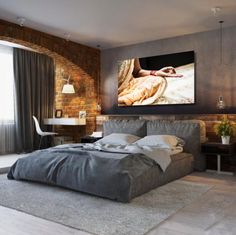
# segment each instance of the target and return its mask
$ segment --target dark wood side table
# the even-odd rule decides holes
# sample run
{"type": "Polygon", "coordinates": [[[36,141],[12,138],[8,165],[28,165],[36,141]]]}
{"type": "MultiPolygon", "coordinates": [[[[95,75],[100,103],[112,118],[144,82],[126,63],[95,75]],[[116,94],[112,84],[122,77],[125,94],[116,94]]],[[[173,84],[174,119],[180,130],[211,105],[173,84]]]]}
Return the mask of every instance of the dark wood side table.
{"type": "Polygon", "coordinates": [[[225,144],[214,142],[206,142],[201,145],[201,152],[206,155],[215,156],[217,157],[217,169],[216,171],[212,170],[206,170],[209,172],[215,172],[219,174],[222,174],[233,175],[233,172],[231,172],[221,171],[221,158],[222,156],[229,157],[233,157],[235,153],[235,143],[225,144]]]}
{"type": "Polygon", "coordinates": [[[93,143],[102,138],[103,137],[95,137],[89,136],[85,136],[81,138],[81,143],[93,143]]]}

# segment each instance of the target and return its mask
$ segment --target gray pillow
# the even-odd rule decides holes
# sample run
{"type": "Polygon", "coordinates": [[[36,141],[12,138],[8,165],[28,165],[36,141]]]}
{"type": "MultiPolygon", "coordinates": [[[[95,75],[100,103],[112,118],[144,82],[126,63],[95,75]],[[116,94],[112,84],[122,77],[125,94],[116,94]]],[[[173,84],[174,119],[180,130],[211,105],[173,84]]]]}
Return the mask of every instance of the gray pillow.
{"type": "Polygon", "coordinates": [[[186,152],[187,152],[191,153],[194,157],[194,167],[196,170],[200,170],[200,171],[205,169],[205,159],[201,154],[200,133],[200,124],[198,123],[194,123],[190,121],[189,122],[185,121],[180,121],[160,120],[156,120],[154,121],[147,121],[147,135],[174,135],[184,140],[185,141],[184,150],[186,152]]]}
{"type": "Polygon", "coordinates": [[[135,142],[141,138],[139,137],[134,135],[128,134],[118,133],[115,133],[108,135],[97,141],[95,142],[101,144],[119,145],[126,145],[131,144],[135,142]]]}
{"type": "Polygon", "coordinates": [[[135,144],[142,146],[157,146],[163,148],[174,148],[177,146],[184,146],[185,143],[184,140],[183,140],[178,137],[171,135],[149,135],[145,137],[136,141],[135,144]]]}
{"type": "Polygon", "coordinates": [[[144,120],[110,120],[106,122],[103,125],[104,136],[114,133],[122,133],[135,135],[141,137],[147,136],[146,135],[146,121],[144,120]]]}

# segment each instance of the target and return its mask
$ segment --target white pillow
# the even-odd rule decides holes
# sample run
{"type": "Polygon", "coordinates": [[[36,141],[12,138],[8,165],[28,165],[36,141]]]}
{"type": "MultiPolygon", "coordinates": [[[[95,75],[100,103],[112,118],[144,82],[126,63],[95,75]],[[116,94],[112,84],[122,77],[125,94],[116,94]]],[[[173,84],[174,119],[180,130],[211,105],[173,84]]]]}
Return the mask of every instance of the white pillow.
{"type": "Polygon", "coordinates": [[[171,135],[149,135],[135,142],[134,144],[136,144],[140,146],[156,146],[162,148],[173,148],[177,146],[177,145],[182,146],[184,145],[184,141],[181,139],[175,136],[171,135]]]}
{"type": "Polygon", "coordinates": [[[131,144],[135,142],[140,139],[142,139],[139,137],[134,135],[121,133],[115,133],[108,135],[101,139],[97,141],[96,142],[96,143],[103,144],[120,145],[126,145],[131,144]]]}

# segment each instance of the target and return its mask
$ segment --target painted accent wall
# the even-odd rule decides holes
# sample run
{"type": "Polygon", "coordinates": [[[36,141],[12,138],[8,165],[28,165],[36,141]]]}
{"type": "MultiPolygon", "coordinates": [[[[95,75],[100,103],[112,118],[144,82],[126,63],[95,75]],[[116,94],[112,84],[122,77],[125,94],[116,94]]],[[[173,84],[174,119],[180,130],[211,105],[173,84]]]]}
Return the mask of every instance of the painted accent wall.
{"type": "Polygon", "coordinates": [[[102,51],[101,56],[101,88],[102,110],[102,114],[200,114],[229,113],[236,113],[236,39],[236,27],[232,27],[223,29],[223,64],[220,63],[220,31],[218,30],[199,33],[177,37],[131,45],[102,51]],[[118,65],[116,61],[132,58],[136,58],[160,55],[189,51],[195,51],[196,102],[195,104],[189,105],[152,106],[124,107],[118,107],[117,100],[118,65]],[[222,94],[227,105],[226,109],[221,111],[216,108],[217,97],[222,94]]]}

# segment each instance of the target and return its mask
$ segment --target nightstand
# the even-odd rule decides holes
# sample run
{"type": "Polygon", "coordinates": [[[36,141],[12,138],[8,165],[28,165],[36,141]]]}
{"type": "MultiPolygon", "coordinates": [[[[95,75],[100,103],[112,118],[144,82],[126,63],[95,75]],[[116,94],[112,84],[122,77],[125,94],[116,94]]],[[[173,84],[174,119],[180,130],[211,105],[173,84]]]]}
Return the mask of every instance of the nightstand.
{"type": "Polygon", "coordinates": [[[81,138],[81,143],[93,143],[102,138],[103,137],[95,137],[89,136],[85,136],[81,138]]]}
{"type": "Polygon", "coordinates": [[[216,171],[210,170],[206,170],[209,172],[216,172],[219,174],[224,174],[233,175],[233,172],[231,172],[221,171],[221,158],[222,156],[227,157],[233,157],[235,153],[235,143],[225,144],[223,144],[215,142],[206,142],[201,145],[201,152],[206,155],[209,156],[216,156],[217,158],[217,169],[216,171]]]}

